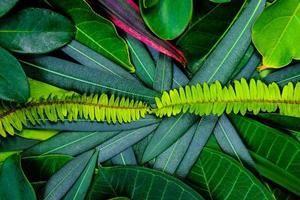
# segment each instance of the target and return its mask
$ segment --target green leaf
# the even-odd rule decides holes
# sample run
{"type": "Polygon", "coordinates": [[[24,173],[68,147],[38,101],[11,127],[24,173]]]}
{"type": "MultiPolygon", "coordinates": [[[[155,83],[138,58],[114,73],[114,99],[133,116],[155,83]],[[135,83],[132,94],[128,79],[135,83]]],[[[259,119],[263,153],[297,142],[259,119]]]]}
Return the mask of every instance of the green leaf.
{"type": "Polygon", "coordinates": [[[142,16],[146,24],[150,29],[154,33],[159,37],[165,40],[170,40],[174,39],[180,35],[185,30],[189,23],[191,19],[193,11],[193,0],[162,0],[155,4],[152,4],[150,8],[143,7],[144,0],[140,0],[139,3],[142,16]]]}
{"type": "Polygon", "coordinates": [[[154,97],[159,95],[158,93],[152,90],[145,87],[142,83],[138,84],[135,82],[128,80],[124,81],[124,78],[117,78],[106,72],[96,68],[80,65],[64,60],[55,57],[45,56],[34,58],[28,61],[20,60],[27,75],[35,79],[69,90],[74,90],[78,91],[82,93],[109,93],[116,94],[119,96],[123,96],[142,99],[146,100],[150,102],[154,102],[154,97]]]}
{"type": "Polygon", "coordinates": [[[143,163],[147,162],[151,160],[160,154],[173,144],[179,138],[192,126],[196,119],[195,116],[182,114],[176,117],[171,117],[164,120],[163,121],[154,132],[154,136],[151,139],[143,155],[142,161],[143,163]]]}
{"type": "Polygon", "coordinates": [[[143,7],[145,8],[149,8],[153,6],[154,6],[159,3],[160,0],[143,0],[143,7]]]}
{"type": "Polygon", "coordinates": [[[78,179],[72,187],[68,192],[64,198],[64,200],[84,200],[90,185],[91,184],[95,169],[98,155],[98,151],[95,151],[93,155],[90,159],[87,165],[82,173],[78,179]]]}
{"type": "Polygon", "coordinates": [[[156,69],[154,79],[153,88],[156,90],[160,92],[162,92],[165,90],[170,90],[172,86],[173,80],[173,68],[171,59],[167,56],[162,54],[160,54],[156,65],[156,69]]]}
{"type": "Polygon", "coordinates": [[[73,156],[81,153],[91,149],[97,146],[115,135],[119,132],[63,132],[45,141],[41,142],[34,146],[23,152],[22,156],[28,157],[29,156],[37,155],[58,154],[65,154],[73,156]]]}
{"type": "Polygon", "coordinates": [[[19,133],[17,133],[18,136],[29,139],[40,140],[46,140],[52,137],[58,133],[60,132],[56,130],[38,130],[26,129],[24,130],[19,133]]]}
{"type": "Polygon", "coordinates": [[[115,165],[137,165],[137,161],[132,147],[130,147],[128,148],[111,159],[112,163],[115,165]]]}
{"type": "Polygon", "coordinates": [[[111,158],[125,150],[150,134],[157,128],[157,124],[153,124],[153,125],[148,126],[132,130],[123,131],[117,134],[117,135],[106,141],[97,147],[100,153],[99,152],[99,157],[98,162],[100,163],[105,161],[111,158]]]}
{"type": "Polygon", "coordinates": [[[1,199],[9,199],[20,200],[18,199],[27,200],[32,200],[36,199],[36,197],[33,189],[29,182],[25,176],[22,170],[20,162],[20,157],[18,154],[14,154],[6,159],[1,167],[0,172],[0,195],[1,199]]]}
{"type": "Polygon", "coordinates": [[[76,34],[75,36],[76,40],[87,46],[110,59],[118,63],[131,72],[135,72],[134,66],[131,64],[129,56],[128,48],[124,40],[118,35],[116,30],[113,24],[109,21],[92,11],[86,2],[82,0],[48,0],[49,3],[55,7],[59,8],[71,17],[75,23],[76,30],[76,34]]]}
{"type": "Polygon", "coordinates": [[[50,154],[52,155],[42,155],[23,157],[21,161],[22,162],[22,166],[25,173],[30,181],[31,182],[37,182],[46,181],[54,174],[59,170],[68,162],[73,159],[73,157],[68,155],[50,154]]]}
{"type": "Polygon", "coordinates": [[[192,169],[189,175],[188,174],[188,179],[194,184],[196,189],[207,199],[213,200],[214,199],[237,199],[241,197],[245,199],[259,199],[263,200],[270,199],[274,199],[271,194],[260,181],[245,168],[241,166],[238,162],[226,155],[218,151],[208,148],[204,148],[200,155],[200,158],[192,169]]]}
{"type": "Polygon", "coordinates": [[[289,64],[294,59],[300,60],[300,49],[298,45],[297,45],[300,41],[300,20],[300,2],[297,0],[277,0],[275,3],[265,9],[265,10],[257,20],[253,28],[252,32],[252,36],[254,44],[263,57],[263,65],[260,69],[274,68],[278,68],[283,67],[289,64]]]}
{"type": "Polygon", "coordinates": [[[153,168],[167,173],[172,174],[176,171],[177,167],[181,161],[184,156],[189,145],[195,133],[197,127],[197,123],[196,123],[188,129],[184,135],[180,138],[166,150],[156,157],[154,165],[153,168]]]}
{"type": "Polygon", "coordinates": [[[300,168],[298,167],[300,162],[300,143],[291,137],[273,128],[267,126],[263,124],[252,119],[236,115],[230,115],[231,120],[239,132],[241,137],[245,143],[249,150],[256,164],[258,170],[262,175],[285,188],[290,191],[300,196],[300,188],[298,187],[300,184],[300,168]]]}
{"type": "Polygon", "coordinates": [[[73,32],[74,27],[68,19],[63,16],[56,13],[50,10],[37,8],[28,8],[18,12],[11,16],[6,17],[0,20],[0,45],[12,51],[20,53],[46,53],[54,50],[70,42],[74,34],[73,32]]]}
{"type": "Polygon", "coordinates": [[[115,76],[116,78],[120,78],[129,79],[138,83],[140,83],[140,81],[121,66],[115,63],[97,52],[80,43],[75,40],[73,40],[73,41],[61,49],[61,51],[62,51],[75,60],[81,64],[89,67],[93,67],[102,71],[104,71],[111,75],[111,76],[115,76]]]}
{"type": "Polygon", "coordinates": [[[69,191],[72,186],[80,176],[84,170],[87,164],[91,158],[94,152],[94,150],[90,150],[90,151],[84,153],[76,157],[68,163],[51,177],[47,183],[44,190],[43,199],[46,200],[55,200],[60,199],[69,191]]]}
{"type": "Polygon", "coordinates": [[[232,1],[230,0],[210,0],[211,2],[218,3],[227,3],[232,1]]]}
{"type": "Polygon", "coordinates": [[[131,55],[132,62],[134,63],[136,70],[136,75],[148,86],[152,87],[154,81],[155,71],[155,66],[154,62],[151,57],[151,56],[144,45],[138,40],[128,34],[126,35],[127,42],[131,55]]]}
{"type": "Polygon", "coordinates": [[[17,151],[21,151],[30,147],[40,142],[39,141],[39,140],[26,139],[18,136],[13,136],[15,137],[8,137],[4,139],[1,139],[0,144],[0,152],[17,151]]]}
{"type": "Polygon", "coordinates": [[[274,126],[281,129],[284,129],[292,131],[300,131],[300,118],[288,116],[281,115],[277,113],[262,113],[257,116],[259,119],[266,120],[272,126],[274,126]]]}
{"type": "MultiPolygon", "coordinates": [[[[15,57],[10,54],[9,52],[4,49],[0,47],[0,98],[4,100],[10,101],[25,102],[29,97],[29,86],[27,81],[26,76],[20,64],[15,57]]],[[[0,35],[0,39],[1,41],[1,37],[0,35]]]]}
{"type": "Polygon", "coordinates": [[[11,10],[17,3],[20,0],[0,0],[0,17],[1,17],[11,10]]]}
{"type": "Polygon", "coordinates": [[[264,78],[263,77],[263,81],[267,83],[276,82],[281,86],[283,86],[289,83],[289,82],[296,83],[300,81],[300,64],[297,64],[281,69],[270,74],[264,78]]]}
{"type": "Polygon", "coordinates": [[[185,199],[192,200],[199,200],[203,199],[200,195],[191,188],[186,185],[179,180],[173,177],[161,172],[145,168],[137,167],[129,167],[114,167],[100,168],[95,178],[86,199],[107,199],[120,196],[124,196],[130,199],[158,199],[162,200],[169,199],[174,199],[174,197],[179,200],[185,199]]]}
{"type": "Polygon", "coordinates": [[[196,12],[193,18],[192,22],[189,26],[187,31],[180,37],[176,43],[179,49],[182,50],[189,62],[188,69],[193,75],[199,68],[194,63],[198,63],[203,62],[216,47],[220,41],[225,35],[231,27],[232,23],[237,19],[234,18],[237,14],[243,2],[241,1],[235,1],[229,4],[220,4],[213,6],[209,5],[209,11],[203,13],[203,11],[207,6],[207,1],[200,1],[197,6],[197,1],[193,3],[196,3],[195,8],[199,7],[201,10],[201,14],[197,15],[196,12]]]}
{"type": "Polygon", "coordinates": [[[218,45],[206,60],[202,64],[196,63],[194,64],[200,66],[195,66],[195,68],[199,69],[192,79],[190,84],[194,84],[204,82],[210,82],[218,80],[222,83],[226,83],[231,76],[237,66],[247,50],[251,42],[251,28],[255,21],[257,16],[261,13],[263,9],[265,4],[265,0],[250,1],[248,0],[243,7],[239,16],[239,17],[231,27],[226,34],[218,44],[218,45]]]}
{"type": "Polygon", "coordinates": [[[255,164],[246,147],[235,129],[226,115],[222,115],[219,119],[217,124],[215,128],[214,129],[214,134],[218,143],[224,152],[231,155],[237,159],[242,165],[245,164],[252,169],[255,170],[256,168],[255,164]]]}

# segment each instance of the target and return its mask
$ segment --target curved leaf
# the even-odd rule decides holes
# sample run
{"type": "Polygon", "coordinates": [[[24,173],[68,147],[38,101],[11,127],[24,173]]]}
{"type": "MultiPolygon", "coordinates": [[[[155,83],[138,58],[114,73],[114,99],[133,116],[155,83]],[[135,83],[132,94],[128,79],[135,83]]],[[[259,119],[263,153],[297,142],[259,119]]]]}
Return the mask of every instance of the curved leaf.
{"type": "Polygon", "coordinates": [[[218,151],[212,150],[214,149],[204,148],[200,155],[200,158],[192,169],[188,177],[188,178],[192,183],[196,184],[195,188],[204,195],[206,198],[211,200],[216,199],[237,199],[242,197],[245,199],[253,199],[270,200],[274,199],[270,192],[266,188],[259,180],[237,162],[233,159],[226,155],[218,151]]]}
{"type": "Polygon", "coordinates": [[[0,168],[0,186],[1,184],[0,191],[0,195],[1,199],[14,199],[35,200],[36,198],[34,191],[32,187],[27,179],[24,174],[21,167],[20,161],[20,157],[18,154],[14,154],[6,159],[3,164],[0,168]]]}
{"type": "Polygon", "coordinates": [[[279,68],[287,65],[294,59],[300,60],[300,49],[298,45],[294,45],[300,42],[300,2],[297,0],[277,0],[275,3],[266,8],[262,14],[257,20],[253,28],[253,32],[252,36],[254,44],[258,50],[263,56],[263,65],[260,69],[275,68],[279,68]]]}
{"type": "Polygon", "coordinates": [[[127,197],[131,199],[158,199],[156,200],[174,199],[174,197],[179,200],[185,199],[192,200],[199,200],[203,199],[200,195],[191,188],[186,185],[179,180],[173,177],[161,172],[145,168],[137,167],[129,167],[114,167],[100,168],[97,175],[94,180],[89,192],[87,199],[107,199],[115,197],[122,196],[127,197]]]}
{"type": "Polygon", "coordinates": [[[15,52],[22,53],[46,53],[54,50],[70,42],[74,34],[74,28],[70,21],[65,17],[54,12],[50,10],[37,8],[28,8],[23,10],[22,10],[11,16],[6,17],[0,20],[0,43],[3,47],[15,52]]]}
{"type": "Polygon", "coordinates": [[[0,17],[1,17],[11,10],[17,3],[20,0],[0,0],[0,17]]]}
{"type": "Polygon", "coordinates": [[[267,126],[263,124],[252,119],[236,115],[230,115],[231,120],[239,132],[241,137],[250,151],[253,158],[256,163],[257,168],[260,173],[264,176],[292,192],[300,196],[300,188],[298,187],[300,184],[300,168],[298,167],[300,163],[300,143],[291,137],[273,128],[267,126]]]}
{"type": "Polygon", "coordinates": [[[118,63],[133,73],[135,71],[134,66],[131,64],[129,56],[128,48],[124,40],[118,35],[116,30],[113,24],[109,21],[92,11],[92,10],[85,1],[81,0],[48,0],[50,4],[62,10],[72,18],[75,23],[76,31],[75,37],[77,41],[78,41],[110,59],[118,63]]]}
{"type": "Polygon", "coordinates": [[[160,54],[156,65],[155,76],[154,75],[153,89],[158,90],[156,91],[162,92],[165,90],[170,90],[172,86],[173,80],[173,67],[171,59],[165,55],[161,54],[160,54]]]}
{"type": "Polygon", "coordinates": [[[25,102],[29,97],[29,87],[28,82],[26,78],[26,76],[20,64],[15,57],[10,54],[9,52],[4,49],[0,47],[0,98],[4,100],[10,101],[25,102]]]}
{"type": "Polygon", "coordinates": [[[139,0],[140,11],[144,21],[153,33],[154,33],[159,37],[165,40],[170,40],[174,39],[180,35],[186,28],[192,16],[193,10],[193,0],[166,0],[160,1],[155,4],[151,3],[150,7],[149,4],[145,8],[145,0],[139,0]]]}

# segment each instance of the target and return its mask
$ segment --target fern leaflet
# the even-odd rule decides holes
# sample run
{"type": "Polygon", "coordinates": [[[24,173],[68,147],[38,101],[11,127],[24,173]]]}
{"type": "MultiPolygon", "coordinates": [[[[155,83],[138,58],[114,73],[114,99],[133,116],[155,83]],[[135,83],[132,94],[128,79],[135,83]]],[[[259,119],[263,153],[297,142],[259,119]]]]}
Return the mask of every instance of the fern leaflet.
{"type": "Polygon", "coordinates": [[[298,117],[300,117],[300,83],[297,83],[295,88],[291,82],[283,88],[282,93],[276,83],[272,83],[268,85],[259,80],[257,81],[251,79],[249,85],[245,79],[241,79],[241,81],[234,81],[234,86],[231,85],[223,87],[221,85],[218,81],[210,85],[205,83],[202,85],[199,84],[190,86],[188,85],[183,88],[175,89],[163,93],[161,98],[156,98],[156,102],[157,108],[152,110],[158,117],[176,115],[182,112],[185,113],[187,112],[202,116],[212,114],[221,116],[224,113],[240,113],[244,116],[247,111],[253,112],[255,114],[261,112],[274,112],[279,109],[280,114],[298,117]]]}
{"type": "Polygon", "coordinates": [[[120,98],[113,95],[109,97],[105,94],[97,95],[74,95],[66,95],[61,97],[51,96],[51,94],[48,98],[36,99],[30,99],[27,103],[14,105],[6,109],[0,113],[0,135],[6,137],[7,133],[14,136],[14,129],[21,131],[24,125],[26,126],[28,121],[33,125],[40,124],[47,119],[52,122],[56,122],[59,120],[63,121],[66,119],[70,121],[75,121],[79,118],[94,120],[101,122],[106,121],[109,123],[120,123],[134,121],[139,119],[147,114],[149,109],[147,105],[140,101],[135,101],[128,98],[120,98]]]}

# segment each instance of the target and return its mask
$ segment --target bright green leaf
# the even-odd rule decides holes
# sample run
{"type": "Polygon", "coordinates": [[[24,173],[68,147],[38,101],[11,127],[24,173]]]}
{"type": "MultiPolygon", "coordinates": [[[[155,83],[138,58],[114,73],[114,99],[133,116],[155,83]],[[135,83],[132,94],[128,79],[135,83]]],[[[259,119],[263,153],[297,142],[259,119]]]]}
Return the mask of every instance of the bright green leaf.
{"type": "Polygon", "coordinates": [[[256,47],[263,57],[263,65],[260,69],[273,68],[279,68],[288,65],[293,59],[300,60],[300,49],[298,44],[300,43],[300,4],[299,0],[277,0],[275,3],[265,9],[265,10],[262,14],[257,20],[253,28],[252,35],[253,41],[256,47]]]}
{"type": "Polygon", "coordinates": [[[142,16],[145,22],[150,29],[159,37],[163,39],[168,40],[174,39],[177,37],[185,30],[191,19],[193,11],[193,0],[162,0],[148,8],[143,7],[144,1],[140,0],[139,3],[142,16]]]}

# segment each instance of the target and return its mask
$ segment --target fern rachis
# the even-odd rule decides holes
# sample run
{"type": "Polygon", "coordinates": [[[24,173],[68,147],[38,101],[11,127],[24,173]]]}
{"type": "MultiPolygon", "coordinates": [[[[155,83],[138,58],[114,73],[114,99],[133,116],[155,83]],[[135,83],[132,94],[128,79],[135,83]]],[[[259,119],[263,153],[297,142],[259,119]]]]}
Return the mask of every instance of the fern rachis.
{"type": "Polygon", "coordinates": [[[290,83],[283,88],[282,93],[276,83],[272,83],[268,85],[264,84],[261,80],[256,81],[252,79],[249,85],[245,79],[240,80],[242,81],[235,81],[233,86],[231,85],[223,87],[221,85],[218,81],[210,85],[205,83],[202,85],[199,84],[191,86],[188,85],[183,88],[175,89],[163,93],[161,98],[156,98],[156,102],[157,108],[152,111],[159,117],[175,115],[182,112],[188,112],[200,115],[210,115],[208,114],[220,115],[224,113],[240,113],[243,115],[248,111],[252,112],[256,114],[260,112],[274,112],[278,110],[281,114],[295,116],[300,116],[300,84],[298,83],[294,88],[292,83],[290,83]]]}
{"type": "Polygon", "coordinates": [[[282,93],[276,83],[267,85],[260,81],[250,80],[249,85],[244,78],[240,81],[235,81],[233,86],[231,85],[223,87],[218,81],[210,85],[206,83],[183,87],[163,92],[161,98],[156,97],[156,107],[152,108],[145,103],[127,98],[116,97],[113,95],[109,97],[105,94],[97,95],[80,95],[74,94],[60,97],[50,96],[48,98],[34,99],[29,100],[27,103],[15,105],[11,108],[6,108],[0,115],[0,135],[5,137],[7,133],[13,135],[15,129],[21,131],[23,127],[28,121],[33,125],[42,123],[46,119],[52,122],[63,121],[67,119],[70,121],[75,121],[79,118],[94,120],[99,122],[116,123],[130,122],[139,119],[147,114],[156,114],[157,117],[176,115],[182,112],[187,112],[202,116],[211,114],[218,115],[225,113],[240,113],[243,115],[248,111],[252,112],[256,114],[260,112],[276,112],[278,109],[280,114],[300,117],[300,83],[297,83],[295,88],[291,82],[283,88],[282,93]]]}

